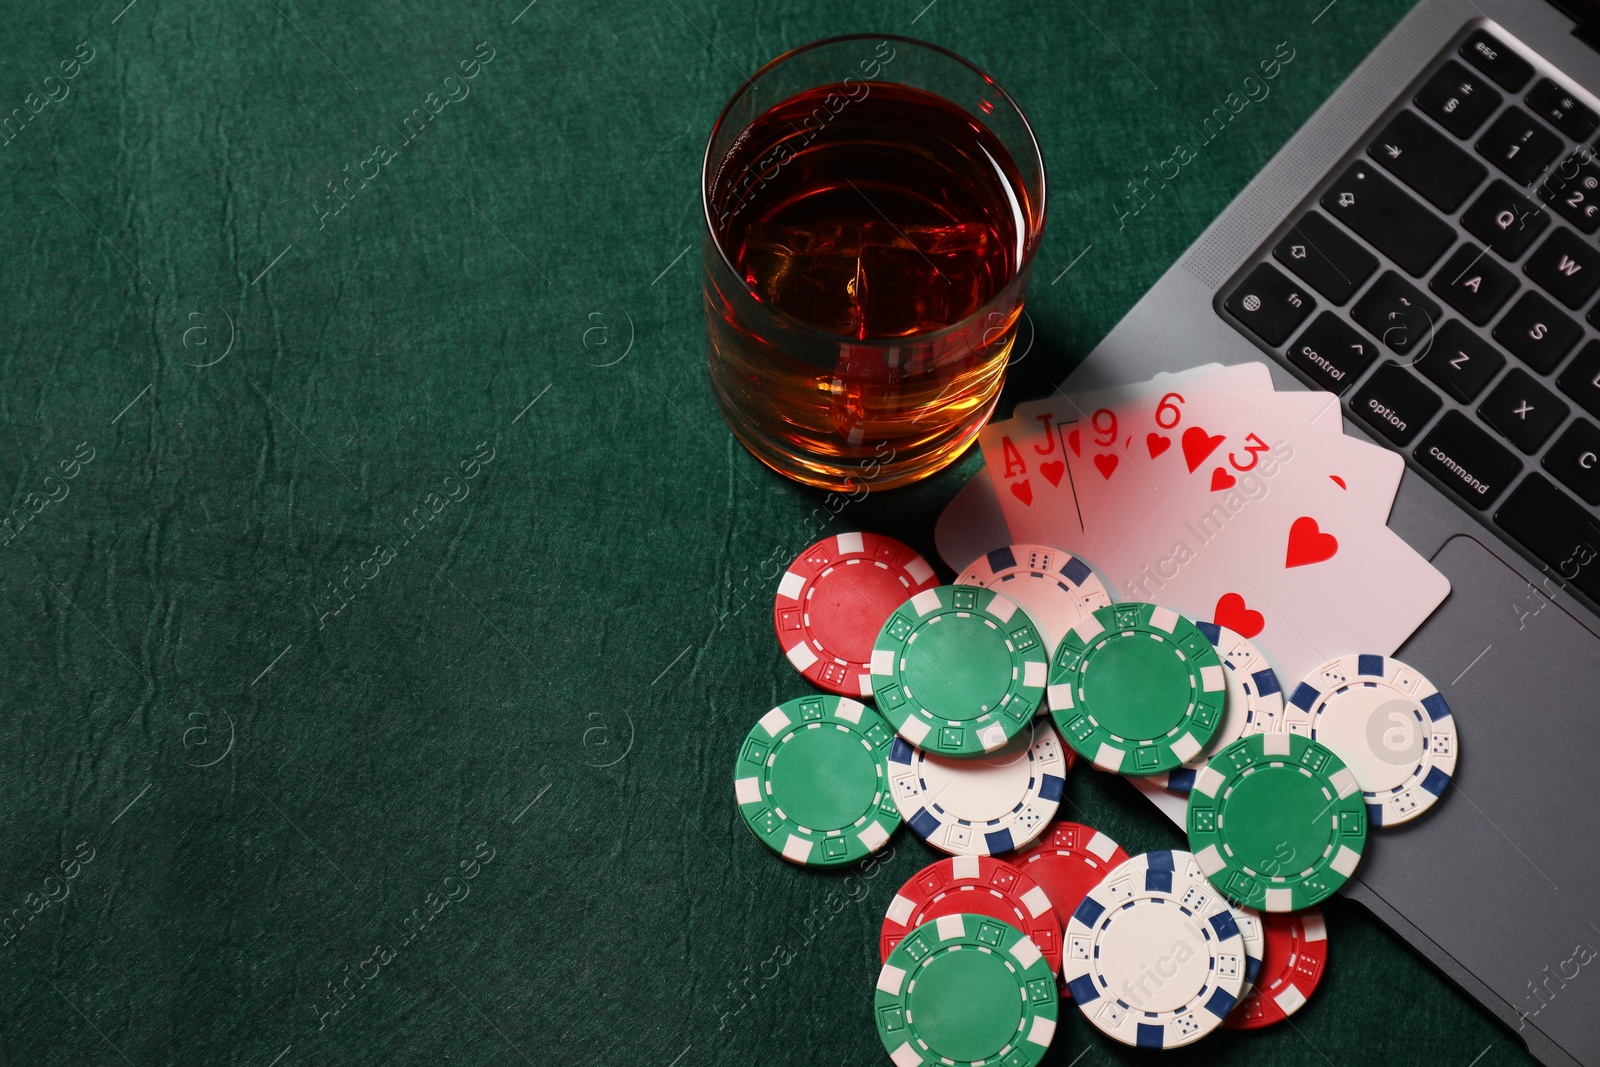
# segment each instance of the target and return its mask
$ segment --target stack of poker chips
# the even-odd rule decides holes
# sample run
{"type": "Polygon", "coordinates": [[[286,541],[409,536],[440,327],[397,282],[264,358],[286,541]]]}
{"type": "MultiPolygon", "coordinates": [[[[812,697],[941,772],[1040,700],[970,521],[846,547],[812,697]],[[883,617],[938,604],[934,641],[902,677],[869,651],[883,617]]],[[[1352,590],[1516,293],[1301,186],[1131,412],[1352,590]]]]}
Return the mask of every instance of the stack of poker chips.
{"type": "Polygon", "coordinates": [[[794,698],[766,712],[745,738],[735,767],[735,795],[755,836],[787,860],[810,868],[852,865],[884,847],[902,823],[946,857],[917,872],[896,894],[883,921],[874,1020],[893,1063],[1037,1065],[1055,1034],[1060,999],[1070,999],[1103,1034],[1138,1047],[1179,1047],[1224,1027],[1249,1030],[1281,1021],[1304,1005],[1325,969],[1326,933],[1317,904],[1339,890],[1361,860],[1369,826],[1388,826],[1420,815],[1447,787],[1457,754],[1453,718],[1435,688],[1403,662],[1376,656],[1343,656],[1284,694],[1264,652],[1233,631],[1147,603],[1114,603],[1087,562],[1047,545],[1008,545],[975,561],[950,585],[940,585],[924,558],[892,538],[863,533],[826,538],[804,551],[780,580],[773,620],[786,658],[823,692],[794,698]],[[1188,797],[1189,850],[1130,855],[1093,827],[1056,819],[1066,776],[1080,757],[1100,770],[1143,778],[1188,797]],[[1393,722],[1389,732],[1369,730],[1375,714],[1393,722]]]}

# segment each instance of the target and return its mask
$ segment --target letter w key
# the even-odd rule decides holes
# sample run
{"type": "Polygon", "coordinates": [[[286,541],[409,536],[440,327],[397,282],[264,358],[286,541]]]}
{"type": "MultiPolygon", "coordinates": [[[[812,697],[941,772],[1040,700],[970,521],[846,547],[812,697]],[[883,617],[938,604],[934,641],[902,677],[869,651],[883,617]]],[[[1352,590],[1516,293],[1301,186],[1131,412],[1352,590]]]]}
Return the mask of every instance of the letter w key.
{"type": "Polygon", "coordinates": [[[1600,250],[1588,245],[1574,231],[1559,227],[1531,254],[1524,269],[1527,276],[1568,307],[1576,309],[1584,304],[1600,285],[1600,250]]]}

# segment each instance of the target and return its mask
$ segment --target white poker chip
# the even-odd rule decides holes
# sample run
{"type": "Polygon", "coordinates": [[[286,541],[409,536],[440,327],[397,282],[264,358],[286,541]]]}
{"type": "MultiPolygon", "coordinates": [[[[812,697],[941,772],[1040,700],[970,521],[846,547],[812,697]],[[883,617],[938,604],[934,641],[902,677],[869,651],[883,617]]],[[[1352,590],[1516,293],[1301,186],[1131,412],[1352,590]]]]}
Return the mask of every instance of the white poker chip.
{"type": "Polygon", "coordinates": [[[1189,851],[1160,851],[1136,856],[1111,871],[1077,908],[1067,926],[1062,979],[1076,1005],[1096,1028],[1123,1043],[1142,1048],[1171,1048],[1190,1044],[1218,1028],[1241,996],[1249,963],[1242,929],[1229,902],[1210,884],[1189,851]]]}
{"type": "Polygon", "coordinates": [[[1176,770],[1153,778],[1156,783],[1179,793],[1191,792],[1195,777],[1213,755],[1244,734],[1281,730],[1284,701],[1278,679],[1261,650],[1234,630],[1198,620],[1195,625],[1214,646],[1225,668],[1226,694],[1223,718],[1212,738],[1202,751],[1176,770]]]}
{"type": "Polygon", "coordinates": [[[1055,816],[1074,757],[1047,719],[1040,718],[994,753],[984,758],[951,758],[928,753],[897,737],[889,752],[889,790],[906,823],[929,844],[952,855],[995,855],[1025,846],[1037,838],[1055,816]]]}
{"type": "Polygon", "coordinates": [[[1000,592],[1019,604],[1038,627],[1051,654],[1067,630],[1112,601],[1102,583],[1085,561],[1063,550],[1043,545],[1017,544],[995,550],[969,564],[955,584],[972,585],[1000,592]]]}
{"type": "Polygon", "coordinates": [[[1230,903],[1236,922],[1241,930],[1246,958],[1245,978],[1239,996],[1242,1001],[1253,990],[1263,963],[1265,948],[1265,926],[1261,913],[1249,907],[1230,903]]]}
{"type": "Polygon", "coordinates": [[[1383,655],[1346,655],[1321,666],[1294,689],[1284,710],[1287,730],[1320,741],[1344,760],[1364,794],[1370,825],[1387,826],[1414,819],[1435,804],[1450,784],[1458,754],[1456,726],[1448,704],[1426,677],[1401,661],[1383,655]]]}

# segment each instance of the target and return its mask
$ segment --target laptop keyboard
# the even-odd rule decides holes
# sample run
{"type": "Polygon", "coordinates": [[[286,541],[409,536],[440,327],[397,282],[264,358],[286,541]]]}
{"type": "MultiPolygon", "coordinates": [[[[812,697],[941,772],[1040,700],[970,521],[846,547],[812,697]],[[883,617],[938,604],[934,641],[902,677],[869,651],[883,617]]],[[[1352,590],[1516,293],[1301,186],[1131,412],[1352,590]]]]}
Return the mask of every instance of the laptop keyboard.
{"type": "Polygon", "coordinates": [[[1340,396],[1352,418],[1380,442],[1396,450],[1471,514],[1538,560],[1552,578],[1600,604],[1600,302],[1593,302],[1600,285],[1600,114],[1543,62],[1532,60],[1486,29],[1476,27],[1443,51],[1357,148],[1221,291],[1223,316],[1309,383],[1340,396]]]}

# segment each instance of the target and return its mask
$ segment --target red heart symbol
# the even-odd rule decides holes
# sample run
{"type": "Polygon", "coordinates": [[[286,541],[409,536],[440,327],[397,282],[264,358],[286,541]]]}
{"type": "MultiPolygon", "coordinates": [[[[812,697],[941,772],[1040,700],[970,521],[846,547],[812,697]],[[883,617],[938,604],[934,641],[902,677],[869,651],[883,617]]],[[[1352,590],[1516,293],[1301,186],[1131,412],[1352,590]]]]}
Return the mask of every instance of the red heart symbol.
{"type": "Polygon", "coordinates": [[[1330,475],[1330,479],[1336,483],[1341,489],[1347,490],[1347,485],[1345,481],[1341,476],[1335,475],[1330,475]]]}
{"type": "Polygon", "coordinates": [[[1052,486],[1058,486],[1061,478],[1065,472],[1065,466],[1064,461],[1058,461],[1039,463],[1039,471],[1049,481],[1052,486]]]}
{"type": "Polygon", "coordinates": [[[1012,494],[1026,506],[1031,506],[1033,499],[1030,481],[1026,478],[1018,482],[1011,483],[1009,487],[1012,494]]]}
{"type": "Polygon", "coordinates": [[[1095,466],[1106,480],[1109,480],[1119,464],[1119,457],[1112,453],[1102,453],[1094,457],[1093,462],[1095,466]]]}
{"type": "Polygon", "coordinates": [[[1074,429],[1069,432],[1067,440],[1070,448],[1074,455],[1081,456],[1079,429],[1074,429]]]}
{"type": "Polygon", "coordinates": [[[1171,441],[1169,437],[1152,432],[1147,435],[1147,446],[1150,458],[1154,459],[1163,453],[1170,447],[1171,441]]]}
{"type": "Polygon", "coordinates": [[[1211,481],[1211,491],[1215,492],[1233,488],[1238,480],[1224,468],[1219,466],[1213,470],[1211,481]]]}
{"type": "Polygon", "coordinates": [[[1199,426],[1190,426],[1182,435],[1182,447],[1189,472],[1193,473],[1197,468],[1218,446],[1225,439],[1221,436],[1210,436],[1199,426]]]}
{"type": "Polygon", "coordinates": [[[1338,550],[1338,541],[1333,535],[1322,532],[1316,520],[1308,516],[1301,516],[1294,521],[1289,532],[1285,567],[1290,568],[1323,562],[1333,557],[1338,550]]]}
{"type": "Polygon", "coordinates": [[[1248,639],[1256,637],[1264,627],[1264,616],[1259,612],[1248,608],[1243,597],[1236,593],[1226,593],[1217,602],[1214,615],[1214,624],[1233,630],[1248,639]]]}

